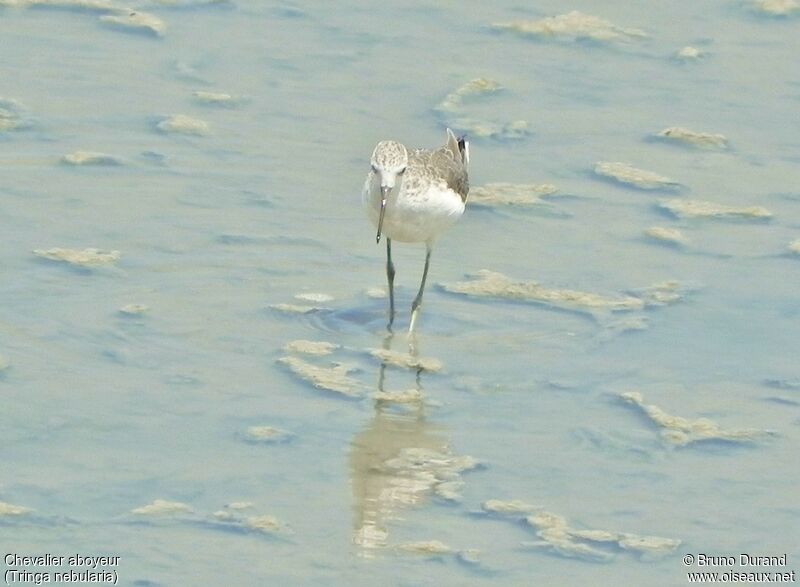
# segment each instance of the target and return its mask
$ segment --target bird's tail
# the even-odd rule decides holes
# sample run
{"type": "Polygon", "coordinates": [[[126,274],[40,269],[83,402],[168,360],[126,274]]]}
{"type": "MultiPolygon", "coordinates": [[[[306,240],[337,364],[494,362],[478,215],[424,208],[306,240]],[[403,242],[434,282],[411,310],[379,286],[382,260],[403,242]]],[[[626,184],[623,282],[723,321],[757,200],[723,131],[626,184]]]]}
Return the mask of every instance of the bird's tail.
{"type": "Polygon", "coordinates": [[[466,134],[460,137],[456,137],[452,130],[448,128],[447,131],[447,137],[446,148],[451,151],[453,156],[456,160],[460,160],[465,167],[468,166],[469,158],[469,143],[466,138],[466,134]]]}
{"type": "Polygon", "coordinates": [[[469,143],[466,133],[457,139],[457,143],[460,154],[465,167],[468,167],[469,161],[469,143]]]}

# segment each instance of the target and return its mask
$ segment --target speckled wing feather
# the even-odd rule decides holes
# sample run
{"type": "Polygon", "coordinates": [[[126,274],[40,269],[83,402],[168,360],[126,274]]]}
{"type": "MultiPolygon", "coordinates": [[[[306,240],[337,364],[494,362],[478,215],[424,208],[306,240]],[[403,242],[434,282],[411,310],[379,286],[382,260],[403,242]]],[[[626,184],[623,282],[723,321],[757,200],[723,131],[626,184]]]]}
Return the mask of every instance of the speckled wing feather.
{"type": "Polygon", "coordinates": [[[433,151],[425,149],[415,150],[409,153],[409,168],[417,170],[420,174],[428,177],[441,179],[451,189],[461,197],[462,203],[466,201],[469,189],[468,176],[466,168],[462,162],[457,160],[449,147],[442,147],[433,151]]]}

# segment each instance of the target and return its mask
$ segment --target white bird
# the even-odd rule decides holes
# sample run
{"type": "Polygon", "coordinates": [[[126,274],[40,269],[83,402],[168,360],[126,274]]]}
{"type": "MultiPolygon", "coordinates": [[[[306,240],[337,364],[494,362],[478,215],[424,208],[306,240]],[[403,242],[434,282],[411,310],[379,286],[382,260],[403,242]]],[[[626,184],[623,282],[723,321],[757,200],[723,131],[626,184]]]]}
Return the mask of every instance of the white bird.
{"type": "Polygon", "coordinates": [[[465,137],[458,138],[448,127],[445,145],[435,150],[409,149],[399,142],[389,140],[378,142],[371,156],[371,170],[367,176],[363,191],[363,201],[370,219],[377,228],[377,243],[385,233],[387,256],[386,271],[388,280],[390,312],[388,329],[395,319],[393,285],[395,271],[391,256],[391,240],[403,242],[425,242],[426,254],[422,279],[418,293],[413,302],[409,334],[414,332],[428,272],[432,247],[436,238],[463,215],[469,187],[468,180],[469,144],[465,137]]]}

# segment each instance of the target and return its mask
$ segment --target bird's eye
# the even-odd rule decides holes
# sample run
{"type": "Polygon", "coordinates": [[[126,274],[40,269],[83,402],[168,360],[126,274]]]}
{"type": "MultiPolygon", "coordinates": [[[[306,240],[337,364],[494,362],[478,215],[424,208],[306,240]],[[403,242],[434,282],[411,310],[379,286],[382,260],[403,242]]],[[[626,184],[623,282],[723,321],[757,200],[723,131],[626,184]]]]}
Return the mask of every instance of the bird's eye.
{"type": "Polygon", "coordinates": [[[404,167],[398,171],[398,175],[401,175],[405,173],[406,169],[406,167],[404,167]]]}
{"type": "Polygon", "coordinates": [[[375,165],[371,165],[371,168],[373,172],[377,173],[378,171],[377,167],[375,165]]]}

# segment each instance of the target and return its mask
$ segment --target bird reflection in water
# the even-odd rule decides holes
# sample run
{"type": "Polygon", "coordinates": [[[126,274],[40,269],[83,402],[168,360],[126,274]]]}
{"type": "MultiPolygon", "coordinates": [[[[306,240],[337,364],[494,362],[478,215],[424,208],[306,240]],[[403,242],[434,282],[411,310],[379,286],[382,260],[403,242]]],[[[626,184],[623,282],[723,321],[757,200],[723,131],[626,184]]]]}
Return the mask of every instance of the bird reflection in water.
{"type": "MultiPolygon", "coordinates": [[[[429,421],[422,392],[421,369],[416,370],[414,388],[407,393],[397,394],[403,398],[402,403],[380,398],[396,394],[386,394],[385,387],[387,365],[384,361],[379,367],[378,392],[373,415],[365,427],[353,440],[350,455],[354,509],[353,541],[359,548],[362,555],[371,556],[379,549],[389,546],[389,522],[402,518],[403,509],[421,505],[433,495],[446,500],[458,500],[458,491],[463,484],[460,473],[479,464],[470,457],[456,457],[450,450],[444,430],[429,421]]],[[[393,336],[390,332],[383,342],[383,349],[390,349],[393,336]]]]}

